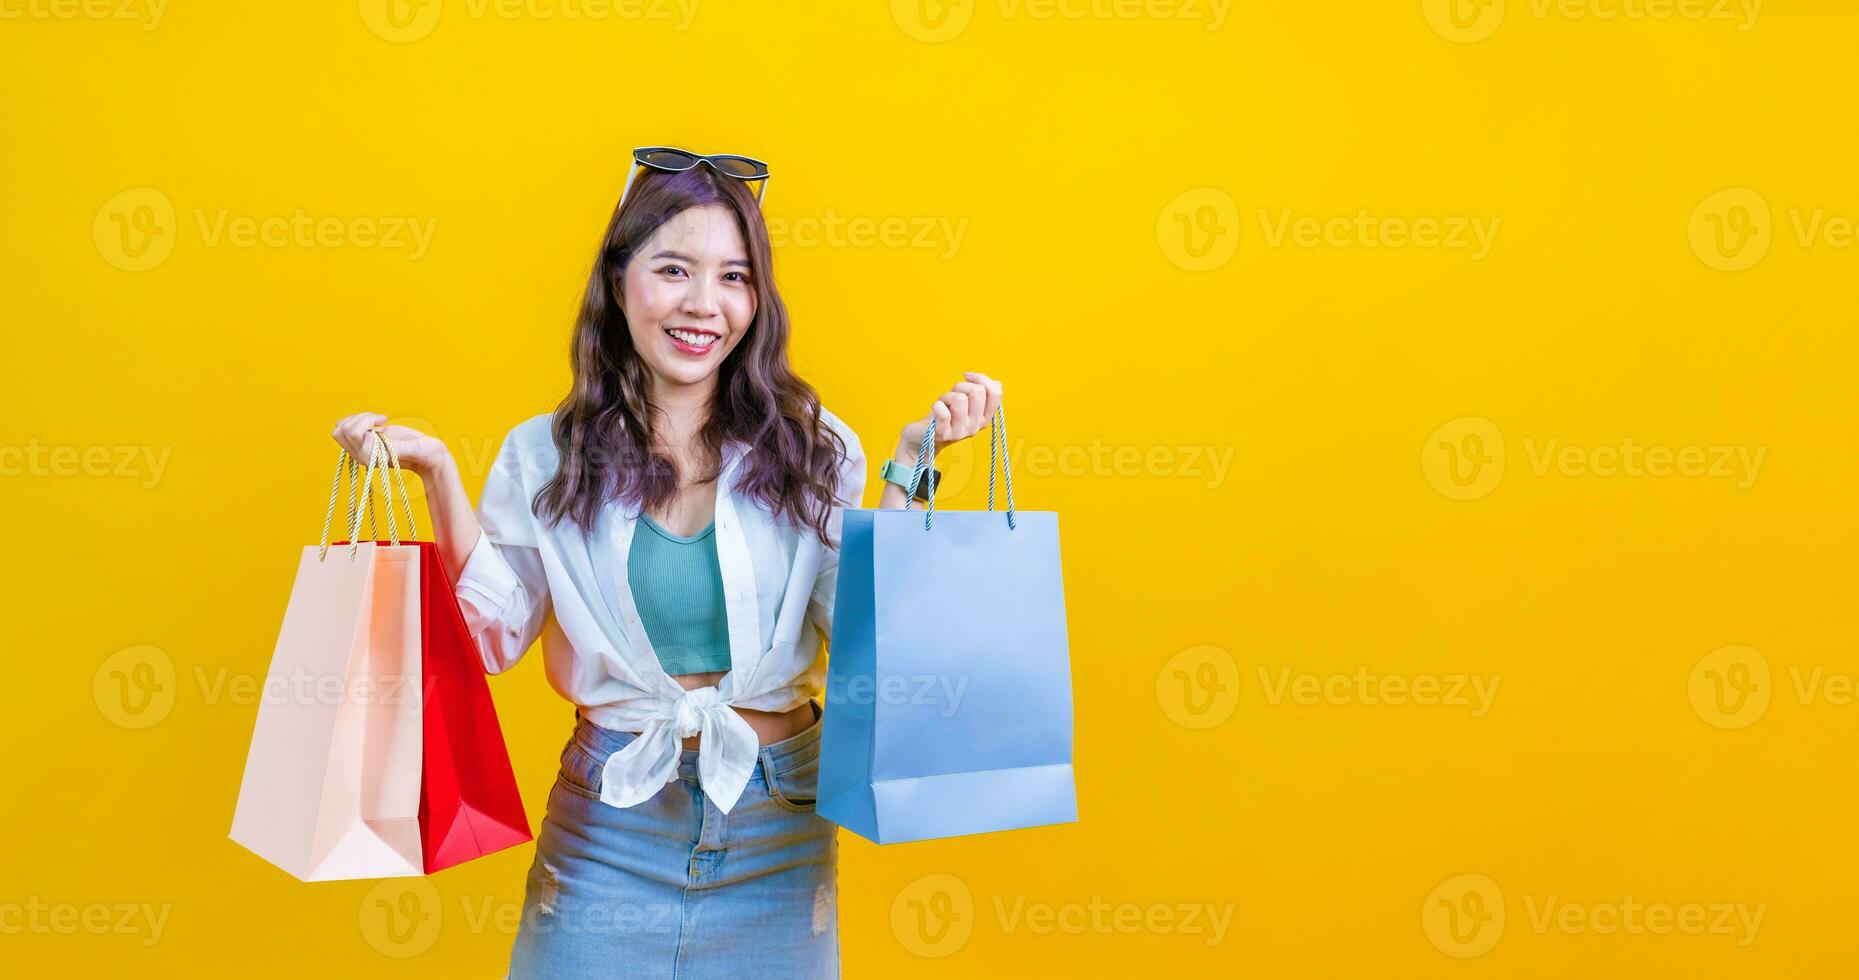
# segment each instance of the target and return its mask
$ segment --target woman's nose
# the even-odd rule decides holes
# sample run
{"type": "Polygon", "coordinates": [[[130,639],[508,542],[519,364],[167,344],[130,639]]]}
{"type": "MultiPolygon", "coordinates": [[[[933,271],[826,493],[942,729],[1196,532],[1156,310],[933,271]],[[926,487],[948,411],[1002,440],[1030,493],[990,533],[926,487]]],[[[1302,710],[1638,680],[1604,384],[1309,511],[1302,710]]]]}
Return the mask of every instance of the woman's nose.
{"type": "Polygon", "coordinates": [[[720,310],[717,284],[703,279],[694,279],[687,289],[685,297],[685,310],[686,314],[710,316],[717,314],[720,310]]]}

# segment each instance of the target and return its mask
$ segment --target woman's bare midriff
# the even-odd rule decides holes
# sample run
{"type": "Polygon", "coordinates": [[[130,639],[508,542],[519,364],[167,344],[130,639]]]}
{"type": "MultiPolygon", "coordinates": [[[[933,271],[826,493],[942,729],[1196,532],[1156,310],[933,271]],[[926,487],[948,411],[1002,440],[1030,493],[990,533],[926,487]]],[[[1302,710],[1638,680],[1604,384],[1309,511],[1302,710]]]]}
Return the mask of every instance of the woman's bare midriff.
{"type": "MultiPolygon", "coordinates": [[[[772,712],[741,708],[732,709],[757,733],[759,744],[766,745],[787,739],[806,730],[816,722],[811,704],[803,704],[788,712],[772,712]]],[[[672,679],[687,690],[719,684],[726,672],[716,671],[701,673],[673,675],[672,679]]],[[[694,735],[683,740],[683,747],[691,749],[699,748],[701,737],[694,735]]]]}
{"type": "MultiPolygon", "coordinates": [[[[674,501],[660,512],[648,512],[655,522],[679,535],[690,536],[701,533],[704,521],[711,519],[716,507],[716,459],[705,460],[701,466],[680,456],[678,466],[681,473],[713,473],[708,479],[681,485],[674,501]]],[[[757,734],[760,744],[765,745],[784,740],[808,729],[815,721],[811,705],[803,704],[789,712],[770,712],[739,708],[734,709],[757,734]]],[[[719,684],[727,671],[671,675],[684,689],[690,690],[719,684]]],[[[696,749],[700,742],[700,735],[683,739],[684,748],[696,749]]]]}

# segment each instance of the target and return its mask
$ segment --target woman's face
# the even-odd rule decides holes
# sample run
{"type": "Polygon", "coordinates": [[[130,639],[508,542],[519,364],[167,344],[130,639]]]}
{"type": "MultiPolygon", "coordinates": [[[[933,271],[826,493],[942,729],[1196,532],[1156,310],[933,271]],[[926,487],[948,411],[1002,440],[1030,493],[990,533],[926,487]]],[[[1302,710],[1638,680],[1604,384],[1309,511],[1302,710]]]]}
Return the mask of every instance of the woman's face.
{"type": "Polygon", "coordinates": [[[744,337],[755,316],[757,302],[748,253],[732,212],[720,204],[687,209],[664,223],[627,264],[620,284],[620,306],[630,329],[632,341],[653,376],[655,386],[711,385],[723,360],[744,337]]]}

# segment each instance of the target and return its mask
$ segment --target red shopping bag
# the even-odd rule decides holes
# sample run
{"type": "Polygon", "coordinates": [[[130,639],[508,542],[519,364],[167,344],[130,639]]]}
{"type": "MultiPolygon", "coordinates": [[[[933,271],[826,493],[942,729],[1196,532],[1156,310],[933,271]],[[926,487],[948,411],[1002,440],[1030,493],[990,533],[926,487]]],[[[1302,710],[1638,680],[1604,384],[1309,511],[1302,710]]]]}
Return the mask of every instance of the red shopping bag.
{"type": "MultiPolygon", "coordinates": [[[[434,542],[401,539],[398,546],[420,549],[423,766],[419,818],[425,873],[430,874],[533,839],[486,679],[485,670],[456,599],[454,587],[434,542]]],[[[347,546],[346,539],[331,546],[347,546]]]]}
{"type": "Polygon", "coordinates": [[[486,679],[486,671],[458,605],[454,587],[434,542],[414,542],[421,550],[423,594],[424,767],[420,819],[427,874],[532,840],[532,836],[486,679]]]}

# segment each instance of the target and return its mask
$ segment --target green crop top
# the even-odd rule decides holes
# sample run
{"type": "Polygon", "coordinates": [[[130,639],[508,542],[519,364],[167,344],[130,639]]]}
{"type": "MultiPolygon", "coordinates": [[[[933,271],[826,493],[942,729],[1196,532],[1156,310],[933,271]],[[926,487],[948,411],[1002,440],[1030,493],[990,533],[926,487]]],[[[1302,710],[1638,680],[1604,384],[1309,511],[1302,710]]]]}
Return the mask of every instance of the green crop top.
{"type": "Polygon", "coordinates": [[[731,662],[724,594],[713,521],[694,537],[674,535],[642,512],[629,549],[627,571],[639,616],[665,672],[672,675],[730,670],[731,662]]]}

